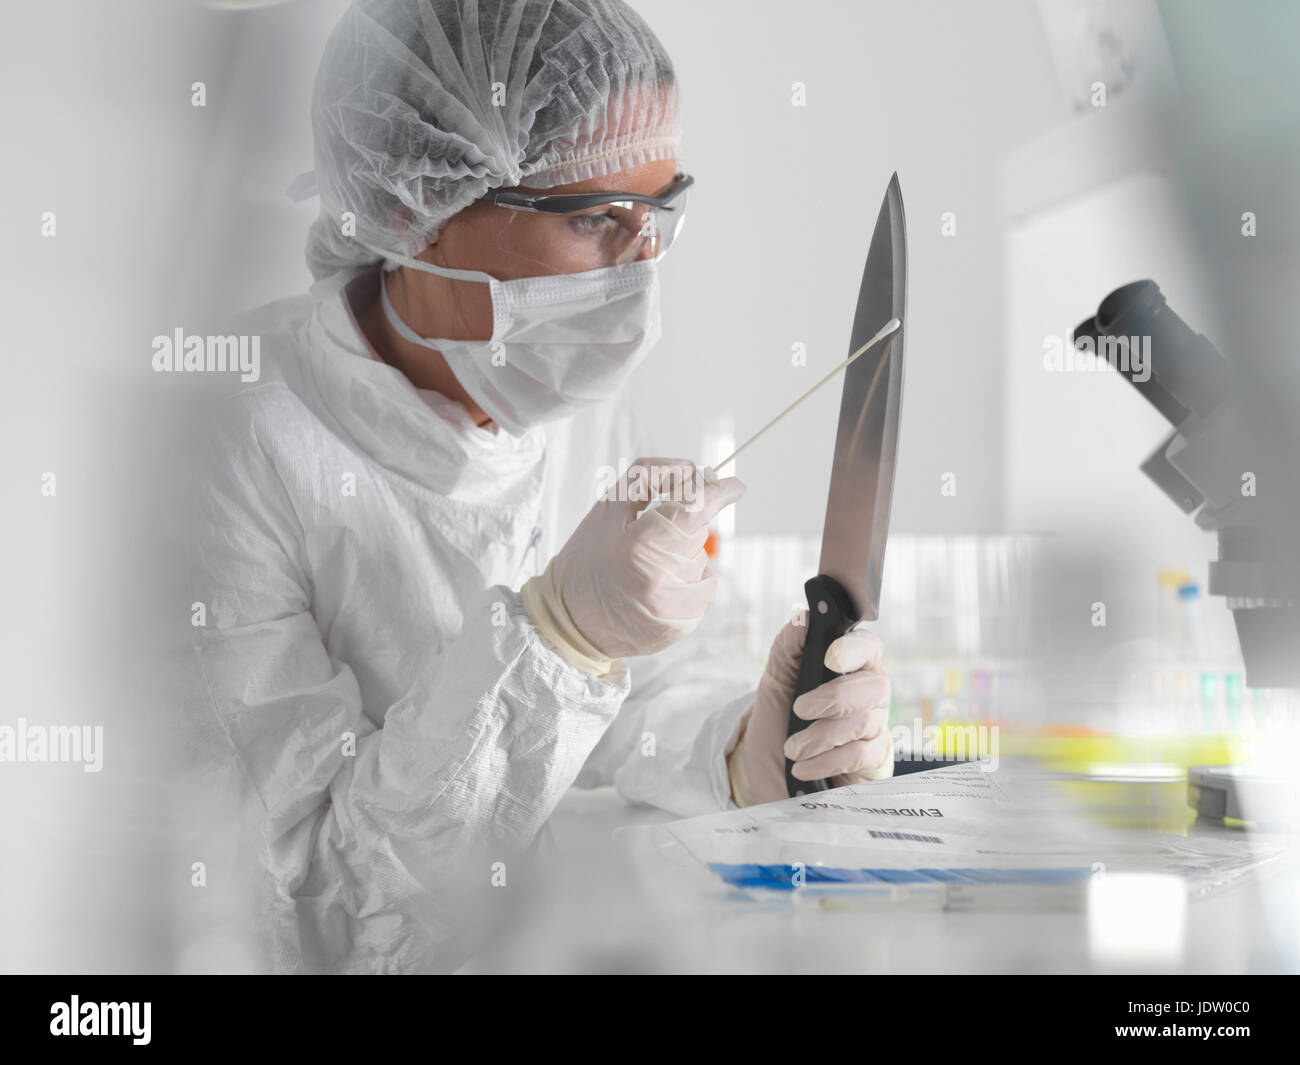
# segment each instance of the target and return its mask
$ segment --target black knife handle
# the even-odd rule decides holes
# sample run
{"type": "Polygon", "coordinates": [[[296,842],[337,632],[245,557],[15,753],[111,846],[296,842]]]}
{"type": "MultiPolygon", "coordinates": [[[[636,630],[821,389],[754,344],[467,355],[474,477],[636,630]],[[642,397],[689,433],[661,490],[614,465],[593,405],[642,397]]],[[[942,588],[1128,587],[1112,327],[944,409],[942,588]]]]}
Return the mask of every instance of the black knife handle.
{"type": "MultiPolygon", "coordinates": [[[[839,675],[824,666],[825,655],[831,643],[850,629],[861,618],[851,596],[838,581],[828,575],[819,575],[806,582],[805,589],[808,605],[808,623],[803,652],[794,692],[795,699],[839,675]]],[[[808,794],[828,789],[831,785],[828,780],[805,781],[796,779],[792,774],[793,762],[786,758],[786,778],[789,795],[808,794]]],[[[788,718],[787,737],[808,727],[810,723],[795,715],[792,704],[788,718]]]]}

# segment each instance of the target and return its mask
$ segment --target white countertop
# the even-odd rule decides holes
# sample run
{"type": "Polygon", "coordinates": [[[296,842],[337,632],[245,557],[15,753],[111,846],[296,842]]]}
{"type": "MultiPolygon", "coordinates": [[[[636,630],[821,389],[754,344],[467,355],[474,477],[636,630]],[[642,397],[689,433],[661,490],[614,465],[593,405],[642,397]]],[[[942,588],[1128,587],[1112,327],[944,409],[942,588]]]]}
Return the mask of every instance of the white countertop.
{"type": "MultiPolygon", "coordinates": [[[[1094,900],[1074,910],[1034,912],[1000,910],[958,912],[885,904],[879,908],[831,912],[790,892],[772,892],[770,902],[739,899],[706,869],[678,877],[665,862],[631,860],[629,848],[612,837],[624,825],[653,825],[675,819],[663,811],[627,805],[612,788],[569,791],[549,823],[554,844],[550,874],[538,880],[496,942],[465,969],[474,972],[756,972],[861,973],[1294,972],[1300,969],[1300,866],[1293,852],[1202,898],[1188,898],[1182,918],[1169,926],[1168,935],[1134,954],[1115,932],[1094,900]]],[[[1243,830],[1199,823],[1188,830],[1249,843],[1243,830]]]]}

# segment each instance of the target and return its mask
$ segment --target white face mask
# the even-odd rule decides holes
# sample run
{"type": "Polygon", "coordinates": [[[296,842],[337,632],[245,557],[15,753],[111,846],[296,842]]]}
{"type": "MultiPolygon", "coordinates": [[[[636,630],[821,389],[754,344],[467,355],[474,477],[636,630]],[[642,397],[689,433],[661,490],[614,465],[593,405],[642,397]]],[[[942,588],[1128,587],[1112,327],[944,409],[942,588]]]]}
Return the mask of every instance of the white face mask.
{"type": "Polygon", "coordinates": [[[379,252],[386,260],[386,273],[398,263],[444,277],[489,283],[493,310],[492,339],[471,341],[421,337],[399,318],[387,296],[386,284],[380,284],[383,313],[403,338],[439,351],[472,399],[507,432],[518,435],[541,423],[563,418],[613,395],[660,337],[658,263],[651,259],[569,275],[547,275],[500,281],[480,271],[445,268],[390,252],[379,252]]]}

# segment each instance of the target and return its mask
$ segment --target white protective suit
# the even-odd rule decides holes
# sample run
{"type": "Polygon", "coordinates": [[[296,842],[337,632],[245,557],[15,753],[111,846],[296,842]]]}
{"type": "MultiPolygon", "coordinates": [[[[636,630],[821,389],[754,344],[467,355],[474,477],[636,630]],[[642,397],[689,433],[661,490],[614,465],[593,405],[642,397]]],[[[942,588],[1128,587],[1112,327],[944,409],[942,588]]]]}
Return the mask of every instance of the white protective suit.
{"type": "MultiPolygon", "coordinates": [[[[475,426],[462,407],[433,392],[417,390],[399,371],[375,359],[355,325],[339,277],[304,296],[267,305],[239,327],[262,336],[262,379],[225,403],[217,421],[211,482],[203,487],[193,594],[208,607],[208,626],[196,630],[202,709],[219,726],[221,762],[239,777],[245,826],[254,834],[274,968],[281,971],[415,971],[455,969],[474,950],[462,935],[464,901],[487,887],[491,871],[475,849],[481,841],[526,848],[569,786],[615,785],[622,796],[687,817],[730,807],[726,758],[752,700],[754,677],[699,647],[703,633],[597,680],[575,669],[540,641],[514,591],[559,548],[596,499],[596,467],[655,453],[638,444],[623,401],[517,437],[475,426]]],[[[353,272],[357,288],[374,288],[373,269],[353,272]]]]}

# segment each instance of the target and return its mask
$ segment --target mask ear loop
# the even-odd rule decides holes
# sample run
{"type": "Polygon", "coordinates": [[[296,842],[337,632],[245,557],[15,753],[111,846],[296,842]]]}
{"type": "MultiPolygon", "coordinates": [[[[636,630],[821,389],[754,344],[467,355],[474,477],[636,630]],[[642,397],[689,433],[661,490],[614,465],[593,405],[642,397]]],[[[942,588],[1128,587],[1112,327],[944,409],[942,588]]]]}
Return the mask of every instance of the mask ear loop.
{"type": "MultiPolygon", "coordinates": [[[[489,284],[492,300],[493,328],[488,344],[497,339],[499,329],[504,329],[504,319],[508,317],[503,308],[498,307],[497,288],[500,280],[483,271],[446,267],[428,263],[400,253],[378,249],[367,244],[362,245],[382,259],[382,274],[393,273],[400,265],[451,279],[489,284]]],[[[395,330],[407,340],[429,347],[436,347],[409,327],[397,314],[388,297],[386,278],[380,277],[381,297],[384,311],[395,330]]]]}
{"type": "Polygon", "coordinates": [[[452,279],[486,283],[495,282],[500,280],[485,272],[476,270],[455,268],[440,266],[394,252],[380,252],[375,249],[369,249],[384,257],[383,267],[385,272],[392,272],[400,266],[404,266],[452,279]]]}
{"type": "MultiPolygon", "coordinates": [[[[385,317],[394,330],[405,340],[434,350],[438,349],[437,338],[427,338],[419,335],[399,316],[392,304],[387,291],[387,281],[381,276],[380,285],[381,306],[385,317]]],[[[390,272],[386,267],[385,272],[390,272]]]]}

